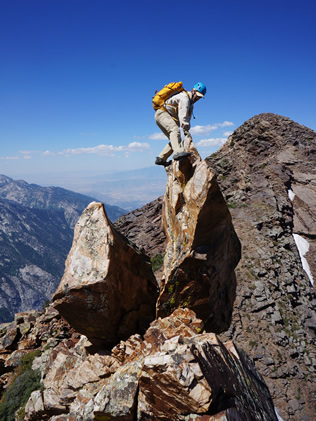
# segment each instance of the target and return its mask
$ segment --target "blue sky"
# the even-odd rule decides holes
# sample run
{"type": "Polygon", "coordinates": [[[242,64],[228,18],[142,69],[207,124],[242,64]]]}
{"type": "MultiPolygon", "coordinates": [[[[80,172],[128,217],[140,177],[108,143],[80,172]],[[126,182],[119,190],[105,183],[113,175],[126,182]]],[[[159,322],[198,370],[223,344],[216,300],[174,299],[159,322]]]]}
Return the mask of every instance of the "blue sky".
{"type": "Polygon", "coordinates": [[[46,182],[53,185],[58,173],[94,175],[103,172],[150,167],[165,144],[155,123],[151,101],[154,91],[173,81],[182,81],[188,90],[199,80],[207,86],[207,96],[196,104],[191,133],[200,153],[204,157],[217,150],[231,132],[254,115],[264,112],[271,112],[286,116],[316,131],[316,53],[315,0],[218,1],[156,0],[139,1],[69,0],[0,0],[1,67],[0,72],[0,173],[38,183],[44,173],[46,182]]]}

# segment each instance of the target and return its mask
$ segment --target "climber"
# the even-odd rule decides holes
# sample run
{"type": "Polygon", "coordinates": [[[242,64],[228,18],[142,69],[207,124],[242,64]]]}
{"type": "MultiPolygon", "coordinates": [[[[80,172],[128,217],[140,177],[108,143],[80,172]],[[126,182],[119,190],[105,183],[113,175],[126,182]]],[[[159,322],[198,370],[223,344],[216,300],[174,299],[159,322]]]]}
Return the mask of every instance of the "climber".
{"type": "Polygon", "coordinates": [[[170,140],[163,150],[155,160],[155,165],[169,166],[172,161],[167,161],[168,157],[174,152],[173,159],[178,160],[185,158],[191,155],[191,153],[184,150],[184,146],[181,138],[180,127],[183,129],[185,136],[190,136],[189,130],[190,128],[190,121],[193,111],[193,104],[196,102],[206,94],[206,87],[203,83],[199,82],[195,84],[190,92],[184,90],[173,94],[164,102],[163,107],[158,109],[155,114],[155,119],[156,123],[161,130],[167,137],[170,140]]]}

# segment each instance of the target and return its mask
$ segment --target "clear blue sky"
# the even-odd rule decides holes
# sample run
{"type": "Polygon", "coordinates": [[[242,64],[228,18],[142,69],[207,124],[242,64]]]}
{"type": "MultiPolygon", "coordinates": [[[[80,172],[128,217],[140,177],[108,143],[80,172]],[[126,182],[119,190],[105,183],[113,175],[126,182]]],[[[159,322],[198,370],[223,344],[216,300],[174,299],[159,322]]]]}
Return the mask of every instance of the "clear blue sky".
{"type": "Polygon", "coordinates": [[[217,1],[157,0],[127,1],[85,0],[0,0],[1,65],[0,70],[0,173],[32,181],[34,174],[48,174],[54,184],[54,173],[67,171],[93,174],[99,171],[111,171],[147,167],[153,165],[154,159],[165,144],[155,123],[151,100],[155,90],[172,81],[182,81],[187,90],[200,80],[207,86],[207,96],[195,105],[196,120],[192,120],[192,135],[203,158],[215,151],[235,128],[258,113],[271,112],[286,116],[316,131],[316,29],[315,20],[316,0],[217,1]]]}

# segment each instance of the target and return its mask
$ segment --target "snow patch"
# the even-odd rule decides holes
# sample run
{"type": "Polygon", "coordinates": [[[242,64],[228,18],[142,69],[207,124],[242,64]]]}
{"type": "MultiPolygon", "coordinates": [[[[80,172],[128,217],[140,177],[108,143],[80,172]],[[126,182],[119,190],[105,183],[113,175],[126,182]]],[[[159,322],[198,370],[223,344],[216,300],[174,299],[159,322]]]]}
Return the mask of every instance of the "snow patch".
{"type": "Polygon", "coordinates": [[[293,201],[295,196],[294,192],[290,189],[288,191],[288,195],[291,201],[293,201]]]}
{"type": "Polygon", "coordinates": [[[311,273],[310,268],[306,259],[304,256],[305,256],[309,249],[309,245],[308,241],[304,239],[304,238],[297,234],[293,234],[294,239],[299,252],[300,257],[302,262],[303,268],[307,274],[309,278],[312,285],[314,284],[313,279],[313,277],[311,273]]]}
{"type": "Polygon", "coordinates": [[[283,421],[283,420],[279,414],[278,413],[277,409],[274,407],[275,413],[277,417],[277,420],[279,421],[283,421]]]}

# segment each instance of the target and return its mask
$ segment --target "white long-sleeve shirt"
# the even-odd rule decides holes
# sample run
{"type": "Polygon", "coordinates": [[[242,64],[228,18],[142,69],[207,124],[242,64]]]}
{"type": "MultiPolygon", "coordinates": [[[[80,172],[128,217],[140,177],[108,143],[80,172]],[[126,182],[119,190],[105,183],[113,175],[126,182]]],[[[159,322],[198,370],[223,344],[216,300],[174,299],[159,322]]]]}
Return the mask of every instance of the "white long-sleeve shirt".
{"type": "Polygon", "coordinates": [[[190,130],[190,122],[193,111],[193,106],[190,101],[190,93],[185,93],[187,92],[183,91],[175,94],[169,98],[165,101],[164,106],[168,113],[178,121],[180,126],[185,130],[190,130]]]}

